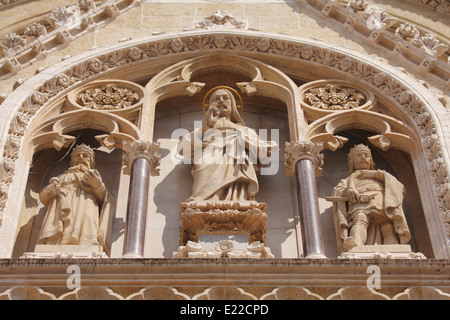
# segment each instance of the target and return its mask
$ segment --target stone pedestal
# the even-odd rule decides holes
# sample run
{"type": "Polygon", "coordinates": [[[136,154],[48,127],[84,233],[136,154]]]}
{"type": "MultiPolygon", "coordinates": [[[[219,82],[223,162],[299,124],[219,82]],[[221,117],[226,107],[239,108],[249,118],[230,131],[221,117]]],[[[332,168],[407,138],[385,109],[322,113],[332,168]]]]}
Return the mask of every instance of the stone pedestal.
{"type": "Polygon", "coordinates": [[[338,258],[343,259],[427,259],[421,252],[416,253],[412,251],[410,245],[366,245],[364,246],[356,246],[342,253],[338,258]]]}
{"type": "Polygon", "coordinates": [[[267,218],[266,211],[266,204],[252,201],[246,202],[185,202],[180,205],[181,210],[180,215],[180,246],[186,245],[188,241],[199,242],[199,234],[248,235],[248,243],[252,243],[258,241],[265,245],[266,241],[266,230],[265,223],[267,218]]]}
{"type": "Polygon", "coordinates": [[[44,258],[55,259],[80,258],[108,258],[102,247],[98,245],[36,245],[34,252],[25,252],[21,258],[33,258],[40,259],[44,258]]]}

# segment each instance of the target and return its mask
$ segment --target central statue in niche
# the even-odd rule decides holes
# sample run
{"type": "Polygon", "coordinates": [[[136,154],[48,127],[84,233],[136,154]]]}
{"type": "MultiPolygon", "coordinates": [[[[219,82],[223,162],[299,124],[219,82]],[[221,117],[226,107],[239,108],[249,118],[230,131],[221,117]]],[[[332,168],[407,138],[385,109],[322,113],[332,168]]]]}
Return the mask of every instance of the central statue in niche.
{"type": "Polygon", "coordinates": [[[205,116],[205,121],[182,139],[178,147],[178,153],[192,160],[192,169],[193,183],[191,196],[185,201],[180,204],[180,250],[173,256],[182,257],[273,257],[269,248],[265,248],[265,238],[266,204],[256,201],[255,197],[259,190],[258,175],[262,167],[269,164],[271,153],[277,145],[273,142],[261,140],[256,131],[246,126],[241,116],[243,105],[241,97],[234,89],[224,86],[212,88],[205,96],[203,102],[203,112],[205,116]],[[199,241],[199,235],[218,234],[225,239],[232,235],[248,236],[248,250],[234,250],[230,249],[228,240],[221,240],[213,251],[202,251],[200,244],[191,245],[199,241]],[[240,100],[240,105],[236,103],[235,96],[240,100]]]}
{"type": "Polygon", "coordinates": [[[205,122],[201,130],[194,130],[190,135],[193,166],[192,173],[194,180],[191,197],[185,201],[230,201],[234,202],[247,201],[254,201],[259,188],[257,176],[261,167],[268,162],[267,160],[270,155],[272,145],[270,142],[262,141],[253,129],[246,127],[238,109],[242,110],[243,106],[237,106],[236,101],[230,88],[221,86],[212,90],[208,105],[204,104],[205,122]]]}

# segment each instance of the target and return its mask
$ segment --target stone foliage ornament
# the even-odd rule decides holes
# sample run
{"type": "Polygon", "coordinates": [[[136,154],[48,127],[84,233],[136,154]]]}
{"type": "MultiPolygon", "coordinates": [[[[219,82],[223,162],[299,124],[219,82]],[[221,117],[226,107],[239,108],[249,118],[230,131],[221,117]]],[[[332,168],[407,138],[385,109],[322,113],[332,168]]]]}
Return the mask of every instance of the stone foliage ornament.
{"type": "Polygon", "coordinates": [[[274,258],[274,256],[271,252],[270,248],[266,247],[262,243],[258,241],[248,244],[246,249],[240,250],[235,250],[231,241],[223,240],[216,243],[214,250],[204,250],[200,244],[190,241],[189,240],[185,246],[180,246],[177,251],[172,253],[174,258],[183,258],[187,257],[192,258],[274,258]]]}
{"type": "Polygon", "coordinates": [[[246,27],[247,23],[243,21],[237,20],[233,15],[229,14],[222,10],[218,10],[211,15],[207,17],[202,21],[195,23],[195,29],[209,29],[218,30],[234,28],[241,29],[246,27]]]}
{"type": "MultiPolygon", "coordinates": [[[[319,118],[336,112],[354,109],[369,110],[376,104],[376,100],[375,96],[371,91],[346,81],[340,80],[333,80],[319,80],[309,82],[299,87],[301,105],[308,118],[315,120],[319,118]]],[[[343,59],[340,63],[340,69],[351,70],[352,66],[352,61],[343,59]]]]}
{"type": "Polygon", "coordinates": [[[120,114],[129,113],[141,107],[144,94],[144,89],[140,86],[132,82],[121,80],[110,79],[110,80],[93,81],[70,92],[67,97],[68,105],[70,109],[84,109],[82,108],[105,111],[109,111],[120,114]]]}
{"type": "Polygon", "coordinates": [[[180,219],[180,245],[184,245],[189,241],[198,242],[198,234],[249,234],[249,242],[253,242],[258,241],[262,243],[266,243],[266,222],[267,218],[266,211],[267,208],[265,203],[259,203],[255,201],[241,203],[237,202],[184,202],[180,204],[181,211],[179,215],[180,219]]]}
{"type": "Polygon", "coordinates": [[[84,107],[99,110],[112,110],[128,108],[139,101],[141,97],[137,93],[125,88],[120,88],[114,84],[106,84],[100,88],[88,89],[84,92],[79,94],[78,99],[77,98],[78,103],[84,107]]]}
{"type": "Polygon", "coordinates": [[[346,110],[359,107],[365,99],[364,95],[353,88],[343,88],[339,85],[332,84],[328,84],[323,87],[313,88],[308,90],[305,94],[305,101],[315,108],[323,109],[328,110],[346,110]]]}

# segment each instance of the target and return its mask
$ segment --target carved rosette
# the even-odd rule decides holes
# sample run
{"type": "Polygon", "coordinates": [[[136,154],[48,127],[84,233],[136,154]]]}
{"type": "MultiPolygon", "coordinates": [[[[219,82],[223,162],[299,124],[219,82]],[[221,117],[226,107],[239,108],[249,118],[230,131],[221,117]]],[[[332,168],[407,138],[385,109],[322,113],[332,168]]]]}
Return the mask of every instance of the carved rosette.
{"type": "Polygon", "coordinates": [[[310,141],[297,141],[293,142],[286,142],[285,149],[285,175],[290,176],[295,176],[295,164],[299,161],[305,159],[310,160],[314,164],[315,168],[315,172],[316,176],[321,176],[323,171],[323,160],[324,156],[320,153],[324,148],[322,143],[318,143],[310,141]]]}
{"type": "Polygon", "coordinates": [[[136,140],[134,141],[123,141],[123,149],[124,151],[122,161],[123,167],[123,173],[130,175],[131,171],[132,164],[136,159],[143,158],[149,161],[151,169],[151,175],[155,176],[159,175],[160,156],[159,151],[159,144],[147,141],[136,140]]]}
{"type": "Polygon", "coordinates": [[[258,241],[265,245],[266,241],[266,230],[265,223],[267,219],[266,210],[266,203],[251,202],[199,202],[185,202],[180,204],[181,211],[180,214],[180,246],[186,245],[189,241],[198,242],[198,234],[215,234],[219,233],[224,234],[248,234],[250,243],[258,241]]]}
{"type": "Polygon", "coordinates": [[[91,109],[101,111],[111,112],[123,115],[139,108],[142,106],[144,94],[144,89],[140,86],[132,82],[121,80],[101,80],[88,83],[72,91],[68,94],[67,99],[69,109],[91,109]]]}
{"type": "MultiPolygon", "coordinates": [[[[349,82],[340,80],[320,80],[306,83],[299,88],[300,92],[300,103],[308,118],[315,120],[332,113],[354,109],[370,109],[375,103],[375,95],[370,91],[360,88],[349,82]]],[[[342,67],[345,68],[346,61],[341,61],[342,67]]]]}

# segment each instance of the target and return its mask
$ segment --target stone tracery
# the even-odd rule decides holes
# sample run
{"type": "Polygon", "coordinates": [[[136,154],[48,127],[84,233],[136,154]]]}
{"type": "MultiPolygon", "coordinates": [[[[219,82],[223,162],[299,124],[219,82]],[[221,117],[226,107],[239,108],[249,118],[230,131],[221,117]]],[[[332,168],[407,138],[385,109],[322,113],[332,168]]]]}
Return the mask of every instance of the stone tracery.
{"type": "MultiPolygon", "coordinates": [[[[382,80],[379,80],[379,78],[375,78],[376,76],[380,76],[380,74],[376,72],[375,76],[367,70],[359,76],[365,79],[377,84],[377,87],[381,88],[387,92],[395,92],[394,97],[402,104],[411,106],[411,102],[417,103],[412,110],[415,108],[419,108],[421,107],[417,104],[421,103],[413,97],[410,92],[407,91],[394,81],[388,81],[386,77],[382,80]]],[[[85,77],[82,70],[86,70],[85,67],[81,67],[81,69],[76,68],[66,72],[71,75],[69,77],[65,74],[58,77],[54,78],[53,83],[48,82],[42,87],[41,92],[36,92],[35,97],[39,97],[39,94],[43,94],[48,99],[55,95],[59,92],[70,86],[74,82],[85,77]]],[[[327,60],[322,60],[321,56],[325,53],[317,47],[312,50],[312,56],[308,56],[308,60],[316,62],[320,62],[324,63],[327,67],[332,67],[343,70],[341,64],[336,64],[330,63],[329,57],[327,60]]],[[[91,68],[92,72],[101,72],[111,67],[111,60],[103,56],[98,62],[100,62],[100,68],[95,69],[91,68]],[[105,63],[101,61],[109,61],[109,67],[105,67],[105,63]]],[[[418,124],[423,127],[422,134],[426,135],[430,132],[433,132],[433,130],[430,131],[430,121],[425,114],[425,121],[422,120],[418,121],[418,124]]],[[[252,39],[250,36],[249,40],[244,42],[248,48],[258,48],[257,42],[257,38],[252,39]]],[[[29,121],[26,117],[27,113],[23,114],[19,114],[17,118],[17,125],[24,127],[19,123],[26,123],[29,121]]],[[[226,47],[232,48],[234,42],[237,38],[229,37],[225,36],[226,42],[227,43],[226,47]]],[[[273,49],[266,50],[272,54],[277,52],[276,50],[277,42],[274,40],[270,42],[273,49]]],[[[185,47],[189,48],[190,44],[196,43],[189,40],[182,39],[185,47]]],[[[143,52],[147,52],[145,47],[152,48],[151,43],[147,46],[141,46],[140,50],[143,52]]],[[[352,68],[348,70],[346,66],[345,68],[350,74],[356,72],[356,70],[352,68]]],[[[289,53],[289,45],[282,45],[287,51],[289,53]]],[[[419,120],[419,113],[413,112],[412,114],[413,116],[417,115],[417,119],[419,120]]],[[[214,39],[214,37],[205,36],[207,37],[204,39],[214,39]]],[[[86,66],[89,66],[93,60],[87,62],[86,66]]],[[[29,109],[33,113],[38,110],[29,109]]],[[[114,62],[118,65],[120,65],[119,61],[114,62]]],[[[159,46],[159,48],[163,48],[165,46],[159,46]]],[[[293,50],[291,55],[295,55],[293,50]]],[[[358,62],[355,59],[353,62],[354,63],[358,62]]],[[[333,58],[337,59],[338,55],[333,58]]],[[[214,44],[214,41],[209,43],[214,44]]],[[[36,106],[39,106],[40,101],[36,106]]],[[[305,48],[303,45],[301,48],[305,48]]],[[[31,106],[33,104],[28,104],[31,106]]],[[[203,43],[207,43],[207,41],[203,43]]],[[[148,54],[146,53],[146,57],[148,54]]],[[[24,102],[24,106],[26,105],[24,102]]],[[[290,48],[294,49],[293,47],[290,48]]]]}

